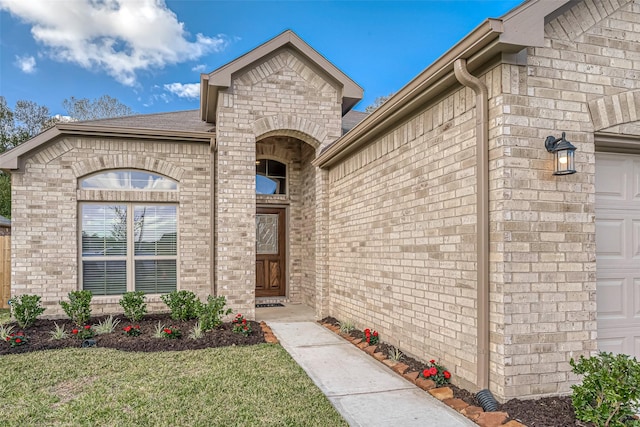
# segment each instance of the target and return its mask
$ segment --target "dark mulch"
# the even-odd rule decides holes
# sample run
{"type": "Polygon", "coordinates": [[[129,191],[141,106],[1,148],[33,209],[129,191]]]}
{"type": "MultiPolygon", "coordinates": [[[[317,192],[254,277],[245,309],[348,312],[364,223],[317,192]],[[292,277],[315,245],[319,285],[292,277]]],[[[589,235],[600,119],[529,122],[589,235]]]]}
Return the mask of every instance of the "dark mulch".
{"type": "MultiPolygon", "coordinates": [[[[575,415],[570,396],[562,397],[549,397],[532,400],[525,400],[513,399],[499,405],[497,410],[510,414],[508,420],[515,420],[529,427],[590,427],[591,423],[584,423],[575,419],[575,415]]],[[[481,406],[473,393],[450,384],[455,398],[461,399],[470,405],[481,406]]],[[[424,363],[410,357],[403,355],[400,361],[409,366],[409,372],[421,372],[427,367],[424,363]]],[[[381,352],[388,356],[395,348],[383,342],[379,342],[376,351],[381,352]]],[[[320,322],[339,326],[339,321],[332,317],[327,317],[320,322]]],[[[350,335],[357,338],[363,338],[363,331],[353,330],[350,335]]]]}
{"type": "MultiPolygon", "coordinates": [[[[147,352],[193,350],[215,347],[239,345],[251,345],[265,342],[263,333],[260,326],[257,322],[251,322],[252,332],[248,337],[232,332],[233,324],[225,323],[214,330],[203,333],[202,337],[194,340],[187,337],[198,320],[182,321],[177,321],[170,318],[169,314],[152,314],[144,317],[140,322],[136,322],[143,334],[136,337],[127,336],[123,332],[123,327],[134,324],[122,316],[114,316],[121,321],[113,333],[97,335],[93,338],[97,347],[111,348],[125,351],[138,352],[147,352]],[[182,337],[178,339],[154,338],[153,335],[159,322],[165,326],[179,329],[182,333],[182,337]]],[[[9,354],[25,353],[34,351],[75,347],[81,347],[82,340],[72,337],[60,340],[51,340],[51,333],[55,328],[54,322],[60,326],[64,325],[69,334],[74,325],[68,319],[52,320],[38,319],[34,326],[21,330],[15,324],[14,332],[23,331],[29,340],[28,344],[12,348],[6,343],[0,343],[0,355],[9,354]]],[[[88,324],[95,325],[107,317],[93,317],[88,324]]]]}

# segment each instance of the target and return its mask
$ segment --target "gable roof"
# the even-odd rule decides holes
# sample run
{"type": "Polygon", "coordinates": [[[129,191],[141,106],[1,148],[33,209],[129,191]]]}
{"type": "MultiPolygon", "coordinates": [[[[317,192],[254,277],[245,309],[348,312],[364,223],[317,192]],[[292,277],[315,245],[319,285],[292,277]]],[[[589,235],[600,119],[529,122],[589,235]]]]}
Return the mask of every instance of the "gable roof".
{"type": "Polygon", "coordinates": [[[465,59],[470,72],[477,70],[499,55],[507,62],[517,63],[522,59],[517,55],[525,48],[531,46],[542,46],[544,42],[544,24],[582,0],[527,0],[498,19],[488,18],[471,32],[385,102],[350,131],[334,142],[319,155],[313,164],[322,167],[329,167],[363,147],[415,112],[419,108],[434,99],[447,90],[459,84],[454,74],[454,63],[459,59],[465,59]]]}
{"type": "Polygon", "coordinates": [[[129,116],[80,122],[59,123],[31,139],[0,155],[0,170],[17,170],[20,165],[20,159],[49,142],[63,135],[81,135],[147,139],[206,143],[215,144],[215,136],[213,125],[200,121],[198,109],[176,112],[129,116]]]}
{"type": "Polygon", "coordinates": [[[228,88],[231,84],[232,75],[238,71],[262,59],[276,50],[286,46],[292,48],[312,62],[337,82],[342,88],[342,115],[346,114],[363,96],[363,89],[358,85],[323,56],[306,43],[291,30],[287,30],[279,35],[229,63],[208,74],[201,74],[201,94],[200,103],[201,119],[210,123],[215,123],[218,93],[221,89],[228,88]]]}

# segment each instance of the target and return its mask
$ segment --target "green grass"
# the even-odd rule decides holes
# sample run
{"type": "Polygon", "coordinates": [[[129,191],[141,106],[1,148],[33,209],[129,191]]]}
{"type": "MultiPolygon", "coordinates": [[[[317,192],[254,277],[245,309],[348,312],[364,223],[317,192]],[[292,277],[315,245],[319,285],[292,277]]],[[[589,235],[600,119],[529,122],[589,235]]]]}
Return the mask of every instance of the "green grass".
{"type": "Polygon", "coordinates": [[[0,357],[0,418],[2,425],[12,426],[35,425],[78,426],[324,426],[347,426],[326,398],[281,346],[262,344],[256,346],[215,348],[193,351],[150,353],[131,353],[99,348],[46,351],[0,357]]]}
{"type": "Polygon", "coordinates": [[[11,317],[9,309],[0,309],[0,325],[4,323],[5,323],[9,322],[11,317]]]}

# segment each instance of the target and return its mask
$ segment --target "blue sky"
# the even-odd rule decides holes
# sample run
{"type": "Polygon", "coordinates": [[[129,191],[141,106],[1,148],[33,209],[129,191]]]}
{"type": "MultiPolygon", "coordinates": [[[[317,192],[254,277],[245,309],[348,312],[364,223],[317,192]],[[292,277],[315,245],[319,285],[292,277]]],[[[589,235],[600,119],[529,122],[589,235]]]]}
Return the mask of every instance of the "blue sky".
{"type": "Polygon", "coordinates": [[[159,0],[0,0],[0,92],[12,109],[18,99],[30,100],[49,107],[52,114],[65,114],[61,101],[70,97],[94,99],[106,94],[116,98],[141,114],[198,108],[199,73],[212,71],[288,29],[295,31],[299,36],[364,88],[366,96],[356,109],[361,111],[376,98],[398,90],[488,17],[497,18],[519,4],[520,0],[326,1],[250,1],[159,0]]]}

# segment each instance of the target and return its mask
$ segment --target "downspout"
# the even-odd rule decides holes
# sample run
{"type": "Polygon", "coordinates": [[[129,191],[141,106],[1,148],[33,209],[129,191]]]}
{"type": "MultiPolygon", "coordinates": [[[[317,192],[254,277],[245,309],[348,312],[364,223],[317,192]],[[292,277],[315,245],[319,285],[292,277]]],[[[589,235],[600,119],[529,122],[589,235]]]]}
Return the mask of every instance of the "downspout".
{"type": "Polygon", "coordinates": [[[486,85],[476,77],[471,75],[467,69],[466,59],[457,59],[454,63],[454,70],[456,78],[461,84],[474,90],[476,97],[476,143],[477,213],[477,256],[477,385],[483,392],[489,388],[489,345],[490,341],[489,328],[489,202],[488,139],[489,141],[488,124],[489,119],[488,110],[488,90],[486,85]]]}

